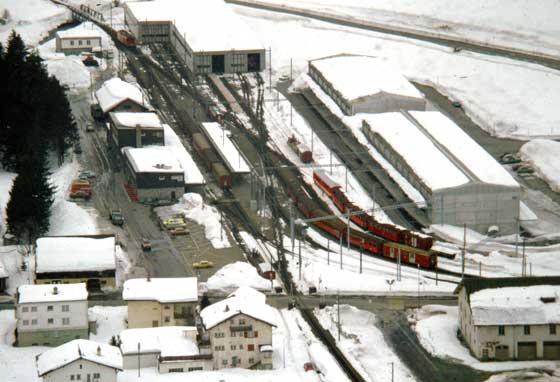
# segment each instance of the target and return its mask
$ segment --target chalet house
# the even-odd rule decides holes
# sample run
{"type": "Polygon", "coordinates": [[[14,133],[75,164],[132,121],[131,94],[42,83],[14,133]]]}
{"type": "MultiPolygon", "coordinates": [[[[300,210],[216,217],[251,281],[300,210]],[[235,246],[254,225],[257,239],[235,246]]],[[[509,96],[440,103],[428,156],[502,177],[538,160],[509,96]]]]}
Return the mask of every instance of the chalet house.
{"type": "Polygon", "coordinates": [[[170,201],[176,200],[184,194],[184,170],[172,151],[167,147],[152,146],[150,147],[140,148],[124,147],[122,151],[125,161],[125,175],[127,182],[127,188],[133,199],[142,202],[148,202],[161,200],[170,201]]]}
{"type": "Polygon", "coordinates": [[[208,349],[203,349],[198,346],[197,331],[194,326],[168,326],[166,327],[129,329],[122,331],[118,338],[119,344],[123,357],[124,369],[135,369],[141,367],[156,367],[159,373],[184,372],[213,369],[212,355],[208,349]]]}
{"type": "Polygon", "coordinates": [[[110,112],[145,112],[150,111],[151,107],[148,102],[141,89],[134,85],[126,82],[117,77],[115,77],[103,83],[100,89],[95,92],[95,97],[102,114],[105,115],[110,112]]]}
{"type": "Polygon", "coordinates": [[[94,24],[87,22],[81,24],[78,27],[59,31],[55,33],[56,52],[60,52],[66,54],[79,54],[83,52],[93,52],[100,51],[102,46],[102,37],[101,33],[94,24]]]}
{"type": "Polygon", "coordinates": [[[139,148],[154,145],[164,145],[164,128],[157,114],[152,112],[140,112],[136,113],[128,112],[109,112],[109,119],[108,145],[117,152],[122,148],[127,146],[139,148]]]}
{"type": "Polygon", "coordinates": [[[202,342],[207,341],[206,346],[210,347],[213,355],[214,369],[233,367],[263,369],[272,369],[272,328],[275,327],[276,311],[266,303],[266,296],[252,288],[241,287],[227,298],[207,307],[200,312],[199,335],[202,342]]]}
{"type": "Polygon", "coordinates": [[[122,370],[122,357],[119,348],[102,343],[81,339],[77,339],[69,342],[40,354],[36,358],[36,364],[39,377],[42,377],[44,382],[63,382],[72,381],[95,382],[117,382],[117,373],[122,370]]]}
{"type": "Polygon", "coordinates": [[[49,346],[57,346],[77,338],[88,339],[88,310],[87,299],[88,295],[85,283],[63,285],[23,285],[18,288],[16,312],[17,324],[17,346],[34,346],[38,345],[49,346]]]}
{"type": "Polygon", "coordinates": [[[196,278],[139,278],[126,280],[123,289],[123,299],[128,303],[128,328],[145,328],[165,326],[175,326],[194,325],[196,312],[198,304],[198,284],[196,278]]]}
{"type": "Polygon", "coordinates": [[[455,290],[459,303],[459,327],[461,335],[465,340],[474,356],[482,361],[493,360],[503,361],[510,360],[560,360],[560,277],[527,277],[517,278],[466,279],[455,290]]]}
{"type": "Polygon", "coordinates": [[[53,284],[86,283],[88,291],[98,291],[106,287],[115,287],[115,282],[116,263],[115,256],[116,248],[114,235],[95,235],[91,236],[57,236],[40,238],[36,241],[35,250],[36,263],[35,284],[53,284]]]}

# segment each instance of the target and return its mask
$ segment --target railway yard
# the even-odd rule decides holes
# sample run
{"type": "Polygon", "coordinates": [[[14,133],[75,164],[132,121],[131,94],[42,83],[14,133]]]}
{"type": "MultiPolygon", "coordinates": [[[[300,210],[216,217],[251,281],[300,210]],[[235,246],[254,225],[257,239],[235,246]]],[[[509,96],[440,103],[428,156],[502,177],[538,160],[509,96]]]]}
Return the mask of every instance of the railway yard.
{"type": "MultiPolygon", "coordinates": [[[[385,155],[349,126],[361,116],[343,116],[340,102],[301,84],[312,79],[303,71],[301,77],[273,74],[272,50],[251,51],[241,65],[251,68],[258,54],[258,69],[226,74],[229,63],[211,61],[209,70],[195,62],[204,52],[178,53],[177,42],[144,41],[139,45],[125,24],[112,25],[92,10],[90,2],[51,0],[71,12],[74,23],[90,21],[111,41],[104,66],[90,71],[90,87],[69,94],[70,105],[79,129],[80,152],[74,151],[71,159],[94,174],[89,197],[74,202],[94,215],[98,233],[113,233],[129,259],[121,278],[198,277],[200,292],[215,302],[227,296],[236,285],[228,283],[229,271],[249,286],[256,276],[268,298],[269,304],[281,310],[283,320],[293,313],[309,347],[305,352],[316,365],[324,358],[317,356],[308,344],[319,344],[347,381],[484,381],[507,367],[479,367],[435,354],[419,334],[419,315],[431,306],[457,306],[456,288],[464,280],[525,275],[550,276],[560,268],[550,262],[560,242],[558,232],[546,232],[546,227],[560,222],[560,195],[535,173],[524,174],[503,160],[503,153],[517,155],[525,142],[493,135],[482,129],[462,106],[435,86],[409,81],[430,106],[420,113],[441,113],[488,153],[514,183],[518,211],[514,221],[518,232],[481,232],[445,223],[443,211],[440,225],[433,223],[432,202],[414,180],[428,190],[421,174],[408,178],[395,173],[408,171],[410,163],[392,168],[385,155]],[[172,194],[171,200],[137,201],[139,184],[134,184],[122,154],[109,148],[111,128],[108,120],[94,116],[91,105],[97,103],[96,91],[114,76],[137,87],[161,122],[169,127],[183,146],[190,161],[202,175],[205,182],[190,186],[185,180],[184,195],[172,194]],[[361,344],[359,336],[345,328],[341,342],[340,305],[375,314],[374,326],[391,351],[381,378],[357,360],[368,344],[361,344]],[[324,308],[338,309],[338,336],[324,324],[324,308]],[[123,221],[116,225],[110,214],[121,211],[123,221]],[[353,342],[360,350],[348,350],[344,341],[353,342]],[[263,275],[265,267],[273,273],[272,281],[263,275]]],[[[404,38],[464,49],[491,57],[504,56],[557,68],[560,60],[473,43],[411,33],[397,29],[384,32],[404,38]]],[[[238,7],[315,19],[342,27],[356,27],[356,23],[306,10],[242,0],[230,1],[238,7]]],[[[89,305],[124,306],[118,292],[95,295],[89,305]]],[[[460,162],[444,144],[434,143],[454,165],[460,162]]],[[[314,375],[319,381],[335,381],[333,369],[314,375]]],[[[383,33],[385,28],[371,24],[356,28],[383,33]]],[[[469,169],[463,170],[471,183],[482,183],[469,169]]],[[[109,12],[127,12],[111,2],[109,12]]],[[[495,204],[481,202],[489,211],[495,204]]],[[[391,112],[402,113],[401,105],[391,112]]],[[[397,95],[386,104],[399,101],[397,95]]],[[[295,323],[282,323],[287,328],[295,323]]]]}

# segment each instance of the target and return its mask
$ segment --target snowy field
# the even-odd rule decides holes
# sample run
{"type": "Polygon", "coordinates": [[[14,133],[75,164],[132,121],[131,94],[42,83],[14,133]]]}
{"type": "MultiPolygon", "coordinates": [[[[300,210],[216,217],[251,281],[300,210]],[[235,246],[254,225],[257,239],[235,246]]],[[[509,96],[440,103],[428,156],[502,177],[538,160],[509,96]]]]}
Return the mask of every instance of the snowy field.
{"type": "Polygon", "coordinates": [[[540,139],[536,139],[529,142],[522,146],[520,151],[522,159],[530,164],[535,170],[536,174],[548,183],[552,190],[560,193],[560,160],[558,156],[560,152],[560,142],[540,139]]]}
{"type": "Polygon", "coordinates": [[[428,305],[421,308],[415,328],[422,346],[434,356],[450,360],[454,362],[461,363],[476,369],[492,372],[533,368],[554,368],[558,367],[558,362],[548,361],[526,361],[504,362],[480,362],[470,354],[468,349],[462,345],[456,335],[458,328],[458,308],[438,305],[428,305]]]}
{"type": "MultiPolygon", "coordinates": [[[[349,305],[340,305],[340,341],[337,341],[338,346],[353,365],[367,381],[376,382],[391,382],[391,364],[394,363],[394,380],[401,382],[407,381],[412,382],[417,381],[410,371],[401,361],[390,346],[386,343],[382,333],[376,326],[376,316],[372,313],[358,309],[349,305]]],[[[337,307],[329,306],[321,310],[316,309],[314,312],[323,327],[329,331],[336,340],[338,338],[337,317],[337,307]]]]}
{"type": "Polygon", "coordinates": [[[274,79],[290,72],[290,59],[293,63],[294,79],[300,73],[307,70],[307,60],[341,53],[363,54],[377,57],[383,62],[399,70],[411,80],[434,86],[443,93],[454,99],[460,100],[467,114],[483,128],[498,136],[521,138],[541,136],[560,135],[560,100],[557,96],[560,92],[560,76],[558,72],[539,66],[493,56],[489,56],[467,52],[453,53],[451,49],[435,45],[327,23],[301,17],[233,6],[235,10],[259,36],[264,45],[272,48],[272,62],[274,79]]]}
{"type": "Polygon", "coordinates": [[[560,44],[558,38],[559,29],[557,20],[560,15],[560,7],[555,0],[539,0],[538,8],[534,8],[534,2],[527,0],[495,0],[490,2],[483,0],[474,0],[451,5],[446,0],[429,0],[420,2],[409,0],[346,0],[342,2],[335,0],[263,0],[267,3],[281,4],[333,14],[401,28],[426,31],[444,36],[460,37],[489,44],[506,46],[556,55],[560,55],[560,44]]]}

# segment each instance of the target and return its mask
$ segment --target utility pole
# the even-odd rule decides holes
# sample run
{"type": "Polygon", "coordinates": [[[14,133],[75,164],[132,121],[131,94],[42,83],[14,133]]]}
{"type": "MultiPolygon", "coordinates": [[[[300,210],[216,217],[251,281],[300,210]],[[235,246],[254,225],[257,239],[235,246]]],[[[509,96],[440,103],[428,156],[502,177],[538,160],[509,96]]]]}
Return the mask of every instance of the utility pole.
{"type": "Polygon", "coordinates": [[[330,240],[331,239],[327,238],[327,262],[329,266],[330,264],[330,240]]]}
{"type": "Polygon", "coordinates": [[[523,238],[522,245],[522,277],[527,277],[526,266],[526,261],[525,244],[526,240],[527,239],[523,238]]]}
{"type": "Polygon", "coordinates": [[[342,254],[342,233],[341,231],[340,238],[339,246],[340,258],[340,269],[343,269],[342,254]]]}
{"type": "Polygon", "coordinates": [[[220,234],[221,242],[223,242],[223,211],[220,210],[220,234]]]}
{"type": "Polygon", "coordinates": [[[140,378],[140,368],[141,370],[140,363],[140,352],[141,346],[139,341],[137,346],[138,354],[138,378],[140,378]]]}
{"type": "Polygon", "coordinates": [[[340,305],[340,297],[339,292],[338,290],[337,297],[337,319],[338,337],[338,341],[340,342],[340,305]]]}
{"type": "Polygon", "coordinates": [[[464,279],[465,267],[465,261],[466,243],[466,222],[464,225],[464,236],[462,252],[462,259],[461,270],[462,268],[461,274],[461,278],[464,279]]]}
{"type": "Polygon", "coordinates": [[[272,89],[271,81],[272,79],[272,68],[271,51],[271,47],[269,47],[269,88],[272,89]]]}
{"type": "Polygon", "coordinates": [[[350,215],[348,212],[347,219],[347,235],[346,239],[347,243],[347,249],[349,252],[350,248],[350,215]]]}
{"type": "Polygon", "coordinates": [[[294,226],[293,207],[293,202],[291,202],[290,205],[290,211],[289,209],[290,217],[290,231],[292,247],[291,253],[292,251],[292,258],[293,260],[295,245],[295,241],[294,234],[295,234],[294,230],[294,226]]]}
{"type": "Polygon", "coordinates": [[[390,362],[391,366],[391,382],[394,382],[394,362],[390,362]]]}
{"type": "Polygon", "coordinates": [[[362,238],[361,242],[360,251],[360,275],[362,272],[362,259],[363,249],[364,241],[362,238]]]}
{"type": "Polygon", "coordinates": [[[293,61],[291,57],[290,59],[290,81],[294,80],[293,79],[293,64],[292,60],[293,61]]]}

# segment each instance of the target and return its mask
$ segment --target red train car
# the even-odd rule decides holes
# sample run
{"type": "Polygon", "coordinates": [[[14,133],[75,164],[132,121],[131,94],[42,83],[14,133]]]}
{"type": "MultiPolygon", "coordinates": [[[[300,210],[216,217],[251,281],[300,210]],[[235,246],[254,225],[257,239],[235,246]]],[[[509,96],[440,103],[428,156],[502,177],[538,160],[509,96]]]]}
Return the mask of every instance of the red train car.
{"type": "Polygon", "coordinates": [[[415,264],[425,268],[435,268],[437,265],[437,257],[433,252],[414,248],[391,242],[385,242],[382,253],[384,257],[388,257],[397,261],[400,254],[400,261],[403,263],[415,264]]]}
{"type": "Polygon", "coordinates": [[[123,29],[124,30],[119,30],[117,33],[117,38],[120,42],[126,46],[127,46],[131,47],[136,45],[134,36],[128,31],[123,29]]]}
{"type": "Polygon", "coordinates": [[[309,163],[313,161],[312,152],[306,145],[300,142],[299,141],[293,134],[291,137],[289,137],[287,142],[288,144],[296,154],[298,154],[299,159],[304,163],[309,163]]]}
{"type": "Polygon", "coordinates": [[[314,182],[326,193],[332,198],[334,189],[342,187],[336,182],[323,170],[314,170],[313,175],[314,182]]]}

